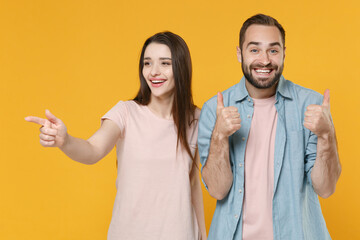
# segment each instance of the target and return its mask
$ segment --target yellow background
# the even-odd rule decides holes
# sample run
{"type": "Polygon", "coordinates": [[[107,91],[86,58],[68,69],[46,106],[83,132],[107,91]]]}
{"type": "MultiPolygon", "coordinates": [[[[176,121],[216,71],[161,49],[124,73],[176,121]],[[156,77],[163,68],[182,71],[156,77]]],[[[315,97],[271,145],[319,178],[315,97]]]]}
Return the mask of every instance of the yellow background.
{"type": "MultiPolygon", "coordinates": [[[[69,159],[57,149],[44,149],[38,142],[38,126],[24,121],[26,115],[44,116],[44,110],[48,108],[66,123],[70,134],[84,138],[89,138],[100,125],[100,117],[118,101],[133,98],[139,86],[137,68],[141,46],[147,37],[159,31],[170,30],[182,36],[190,47],[194,67],[193,92],[196,104],[200,106],[218,91],[226,89],[239,81],[242,75],[241,68],[236,58],[236,49],[239,29],[245,19],[259,12],[274,16],[285,28],[287,45],[284,76],[301,85],[323,93],[326,88],[330,88],[332,114],[336,128],[343,171],[335,194],[328,199],[321,199],[323,213],[333,239],[360,239],[360,209],[359,205],[360,161],[359,133],[360,109],[359,91],[360,87],[359,71],[360,41],[360,5],[358,0],[326,1],[282,1],[278,0],[236,1],[183,0],[179,1],[123,1],[66,0],[60,1],[0,0],[0,128],[0,239],[105,239],[110,220],[115,193],[116,168],[114,151],[96,165],[88,166],[77,163],[69,159]]],[[[204,191],[206,224],[209,229],[216,202],[204,191]]]]}

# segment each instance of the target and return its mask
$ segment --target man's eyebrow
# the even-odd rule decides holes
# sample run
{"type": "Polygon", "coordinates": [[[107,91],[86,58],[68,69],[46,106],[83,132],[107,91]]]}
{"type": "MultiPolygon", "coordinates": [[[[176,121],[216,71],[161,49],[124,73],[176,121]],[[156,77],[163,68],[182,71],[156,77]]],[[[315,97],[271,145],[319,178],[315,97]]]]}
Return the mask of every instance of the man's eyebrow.
{"type": "Polygon", "coordinates": [[[247,46],[248,47],[250,45],[261,45],[259,44],[261,43],[252,41],[248,43],[247,46]]]}
{"type": "Polygon", "coordinates": [[[271,46],[277,46],[281,47],[281,44],[278,42],[274,42],[269,44],[271,46]]]}
{"type": "MultiPolygon", "coordinates": [[[[249,42],[247,45],[247,47],[250,45],[256,45],[257,46],[262,44],[259,42],[251,41],[253,42],[249,42]]],[[[281,47],[281,44],[278,42],[273,42],[268,45],[273,46],[277,46],[281,47]]]]}

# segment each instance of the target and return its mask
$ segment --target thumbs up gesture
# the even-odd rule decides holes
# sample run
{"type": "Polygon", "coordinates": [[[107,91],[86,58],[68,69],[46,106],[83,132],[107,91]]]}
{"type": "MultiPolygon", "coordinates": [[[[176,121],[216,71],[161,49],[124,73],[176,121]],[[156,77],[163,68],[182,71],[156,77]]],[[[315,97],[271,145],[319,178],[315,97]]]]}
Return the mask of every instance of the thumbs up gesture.
{"type": "Polygon", "coordinates": [[[319,137],[321,137],[333,131],[333,124],[331,119],[330,108],[330,93],[328,89],[327,89],[324,94],[322,105],[309,105],[305,113],[304,122],[304,126],[315,134],[319,137]]]}
{"type": "Polygon", "coordinates": [[[64,143],[67,136],[67,129],[63,122],[59,119],[54,116],[49,110],[46,110],[45,113],[47,119],[37,117],[33,116],[29,116],[25,118],[26,121],[31,122],[38,124],[43,126],[40,129],[40,144],[45,147],[61,147],[64,143]]]}
{"type": "Polygon", "coordinates": [[[241,125],[240,123],[241,123],[240,115],[237,108],[233,106],[225,107],[223,101],[223,96],[221,92],[218,92],[217,99],[217,117],[215,125],[214,130],[221,137],[228,137],[240,129],[241,125]]]}

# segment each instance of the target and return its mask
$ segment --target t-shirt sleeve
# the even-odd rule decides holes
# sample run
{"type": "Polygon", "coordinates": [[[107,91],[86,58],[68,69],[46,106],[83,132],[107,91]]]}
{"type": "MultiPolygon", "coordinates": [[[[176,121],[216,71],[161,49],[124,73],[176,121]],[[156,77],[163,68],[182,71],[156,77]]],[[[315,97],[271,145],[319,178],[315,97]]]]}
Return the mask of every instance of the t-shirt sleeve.
{"type": "Polygon", "coordinates": [[[198,126],[200,115],[200,109],[196,107],[194,115],[194,120],[192,124],[191,134],[189,142],[190,147],[194,149],[198,148],[197,147],[198,130],[198,126]]]}
{"type": "Polygon", "coordinates": [[[126,124],[126,120],[128,116],[128,109],[126,105],[126,102],[122,101],[119,101],[116,105],[107,112],[101,119],[101,124],[106,119],[108,119],[112,121],[119,127],[121,131],[121,135],[123,135],[125,130],[126,124]]]}
{"type": "MultiPolygon", "coordinates": [[[[209,152],[211,138],[216,119],[216,116],[214,112],[208,107],[206,103],[205,103],[201,111],[199,123],[198,138],[198,146],[200,159],[201,165],[202,163],[201,172],[202,172],[207,160],[209,152]]],[[[208,189],[206,184],[202,178],[202,180],[206,188],[207,189],[208,189]]]]}

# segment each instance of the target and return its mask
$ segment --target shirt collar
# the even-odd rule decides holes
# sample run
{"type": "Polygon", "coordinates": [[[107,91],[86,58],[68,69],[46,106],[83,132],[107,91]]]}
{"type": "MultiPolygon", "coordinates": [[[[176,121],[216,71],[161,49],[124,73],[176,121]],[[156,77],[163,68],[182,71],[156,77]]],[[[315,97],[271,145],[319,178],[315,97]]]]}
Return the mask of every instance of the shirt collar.
{"type": "Polygon", "coordinates": [[[292,97],[290,93],[289,84],[287,80],[282,76],[281,77],[278,84],[277,91],[276,95],[280,94],[281,96],[285,98],[292,99],[292,97]]]}
{"type": "Polygon", "coordinates": [[[247,97],[248,96],[249,96],[248,92],[246,88],[245,83],[246,80],[244,76],[243,76],[238,84],[237,83],[235,94],[235,101],[241,101],[247,97]]]}
{"type": "MultiPolygon", "coordinates": [[[[292,99],[289,88],[289,85],[283,76],[281,76],[277,87],[276,94],[276,98],[277,100],[279,93],[282,97],[292,99]]],[[[246,88],[245,83],[246,80],[244,76],[243,76],[238,84],[237,83],[235,94],[235,101],[241,101],[245,99],[245,98],[249,96],[249,94],[246,88]]]]}

